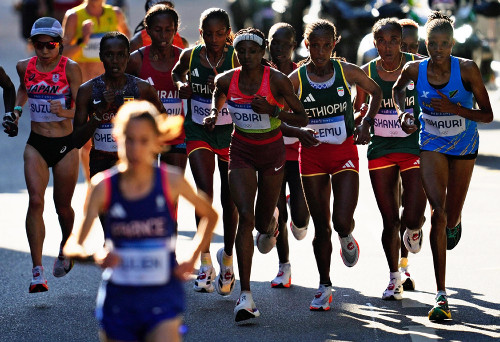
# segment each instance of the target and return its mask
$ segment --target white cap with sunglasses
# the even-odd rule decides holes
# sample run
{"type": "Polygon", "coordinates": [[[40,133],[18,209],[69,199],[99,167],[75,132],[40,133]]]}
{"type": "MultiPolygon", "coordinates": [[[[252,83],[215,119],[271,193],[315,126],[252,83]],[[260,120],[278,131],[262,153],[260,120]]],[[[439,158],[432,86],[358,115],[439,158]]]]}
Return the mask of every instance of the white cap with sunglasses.
{"type": "Polygon", "coordinates": [[[43,17],[35,21],[32,28],[31,33],[31,37],[38,35],[47,35],[56,38],[63,38],[63,30],[59,21],[53,18],[49,17],[43,17]]]}

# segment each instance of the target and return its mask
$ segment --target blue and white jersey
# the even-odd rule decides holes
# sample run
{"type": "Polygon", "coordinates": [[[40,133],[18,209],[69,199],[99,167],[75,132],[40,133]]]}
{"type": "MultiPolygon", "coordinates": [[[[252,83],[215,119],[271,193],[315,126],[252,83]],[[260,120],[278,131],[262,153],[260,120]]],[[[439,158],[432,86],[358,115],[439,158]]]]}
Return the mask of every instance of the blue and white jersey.
{"type": "Polygon", "coordinates": [[[431,106],[431,98],[442,98],[437,92],[437,90],[446,95],[452,103],[458,104],[465,108],[472,108],[473,102],[472,100],[473,94],[464,88],[461,76],[459,59],[451,55],[451,69],[450,78],[447,84],[441,89],[437,89],[430,85],[427,78],[427,70],[429,59],[422,61],[419,65],[418,81],[416,87],[421,111],[419,118],[421,125],[421,129],[419,138],[420,150],[433,151],[445,154],[459,156],[473,154],[477,152],[479,143],[479,138],[476,122],[469,120],[457,115],[450,113],[437,112],[431,106]]]}
{"type": "Polygon", "coordinates": [[[107,242],[111,243],[113,252],[120,256],[121,262],[118,266],[104,272],[103,278],[116,285],[131,286],[159,286],[168,284],[173,278],[172,273],[176,263],[175,250],[176,223],[174,206],[170,201],[168,195],[168,185],[166,174],[161,168],[155,168],[154,184],[151,192],[142,198],[135,200],[125,199],[119,188],[120,172],[111,171],[111,175],[105,179],[108,189],[107,211],[104,232],[107,242]]]}

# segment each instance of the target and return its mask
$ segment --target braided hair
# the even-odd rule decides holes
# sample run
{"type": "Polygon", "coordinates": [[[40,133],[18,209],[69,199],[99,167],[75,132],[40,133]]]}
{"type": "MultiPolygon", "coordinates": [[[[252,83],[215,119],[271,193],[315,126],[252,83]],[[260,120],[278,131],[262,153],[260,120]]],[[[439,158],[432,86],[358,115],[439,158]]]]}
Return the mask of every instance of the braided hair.
{"type": "Polygon", "coordinates": [[[434,31],[439,31],[444,32],[449,34],[453,37],[454,28],[453,27],[453,22],[450,17],[438,11],[433,11],[429,16],[425,26],[427,37],[434,31]]]}
{"type": "MultiPolygon", "coordinates": [[[[335,26],[332,22],[322,19],[317,20],[317,21],[307,24],[303,36],[306,41],[309,41],[311,35],[312,35],[317,31],[323,30],[327,32],[333,38],[335,45],[340,41],[341,37],[337,35],[337,30],[335,26]]],[[[299,62],[298,65],[299,66],[306,64],[312,59],[308,56],[307,58],[299,62]]],[[[332,51],[332,56],[330,57],[337,58],[336,53],[332,51]]],[[[338,56],[338,59],[345,60],[344,58],[338,56]]]]}
{"type": "MultiPolygon", "coordinates": [[[[209,8],[202,12],[200,18],[200,22],[199,29],[203,30],[203,29],[206,24],[208,20],[215,19],[222,21],[226,27],[226,31],[227,30],[231,29],[230,21],[228,13],[224,10],[220,8],[209,8]]],[[[226,41],[228,45],[232,45],[233,37],[232,33],[227,36],[226,41]]],[[[203,40],[201,37],[199,42],[198,40],[197,44],[203,44],[203,40]]]]}

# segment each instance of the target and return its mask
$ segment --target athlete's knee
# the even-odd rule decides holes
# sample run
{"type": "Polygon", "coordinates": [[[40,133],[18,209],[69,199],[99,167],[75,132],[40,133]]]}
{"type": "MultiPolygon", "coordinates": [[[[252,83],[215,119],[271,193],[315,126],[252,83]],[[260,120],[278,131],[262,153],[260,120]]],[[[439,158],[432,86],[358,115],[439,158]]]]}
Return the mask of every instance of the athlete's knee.
{"type": "Polygon", "coordinates": [[[384,231],[388,230],[391,231],[399,231],[399,230],[401,226],[401,221],[399,218],[399,217],[392,216],[390,217],[384,217],[383,219],[383,223],[384,231]]]}
{"type": "Polygon", "coordinates": [[[315,233],[314,240],[322,240],[324,239],[329,241],[331,238],[332,233],[332,229],[330,225],[329,224],[323,225],[320,226],[315,224],[315,233]]]}
{"type": "Polygon", "coordinates": [[[29,198],[29,207],[28,209],[32,211],[35,210],[39,210],[43,211],[44,207],[44,196],[40,194],[41,195],[35,194],[31,194],[29,198]]]}
{"type": "Polygon", "coordinates": [[[55,206],[56,212],[59,217],[72,217],[74,216],[74,212],[71,206],[71,204],[56,204],[55,206]]]}
{"type": "Polygon", "coordinates": [[[412,230],[421,228],[423,226],[425,219],[426,218],[422,215],[404,215],[404,218],[403,218],[405,225],[407,228],[412,230]]]}
{"type": "Polygon", "coordinates": [[[333,221],[334,228],[336,232],[342,235],[347,235],[353,231],[354,227],[354,221],[352,218],[341,216],[334,216],[333,221]]]}
{"type": "Polygon", "coordinates": [[[431,218],[431,224],[433,227],[438,226],[445,226],[447,221],[447,214],[445,209],[444,208],[436,207],[438,208],[433,208],[431,218]]]}
{"type": "Polygon", "coordinates": [[[255,228],[255,216],[253,210],[241,209],[238,211],[239,217],[239,227],[251,227],[252,230],[254,226],[255,228]]]}

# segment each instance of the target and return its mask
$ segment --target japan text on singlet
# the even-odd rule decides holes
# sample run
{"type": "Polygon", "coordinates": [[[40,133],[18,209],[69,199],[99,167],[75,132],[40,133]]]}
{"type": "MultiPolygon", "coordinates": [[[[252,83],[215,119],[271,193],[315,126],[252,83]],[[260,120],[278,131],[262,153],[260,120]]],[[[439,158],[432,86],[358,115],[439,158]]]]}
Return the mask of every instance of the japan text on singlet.
{"type": "Polygon", "coordinates": [[[108,192],[107,212],[104,228],[105,237],[113,252],[119,255],[121,263],[110,272],[105,272],[112,284],[128,286],[159,286],[167,284],[171,280],[173,270],[176,264],[175,251],[176,222],[174,205],[170,202],[166,168],[162,166],[161,168],[155,167],[153,186],[150,193],[137,200],[127,200],[122,194],[119,187],[120,174],[114,169],[107,171],[105,180],[108,192]]]}
{"type": "Polygon", "coordinates": [[[53,122],[66,120],[66,118],[57,116],[50,111],[50,101],[57,101],[61,102],[62,107],[66,109],[70,109],[72,105],[72,101],[71,90],[66,75],[67,57],[61,56],[60,60],[56,67],[51,71],[47,72],[41,72],[36,69],[37,56],[30,58],[25,74],[24,80],[28,97],[31,120],[35,122],[53,122]]]}
{"type": "Polygon", "coordinates": [[[418,81],[416,86],[421,112],[419,118],[421,125],[419,141],[421,150],[435,151],[446,154],[455,155],[465,155],[475,153],[478,147],[479,139],[476,122],[464,118],[452,113],[436,112],[431,105],[431,99],[436,98],[441,99],[441,97],[437,92],[437,90],[446,95],[451,102],[467,108],[472,108],[472,93],[464,88],[461,75],[459,59],[450,55],[451,63],[451,69],[449,81],[445,86],[439,89],[435,89],[428,81],[427,76],[428,59],[422,61],[419,65],[418,81]]]}
{"type": "Polygon", "coordinates": [[[342,144],[347,138],[353,134],[354,128],[353,106],[352,105],[350,87],[345,78],[341,64],[338,60],[332,59],[335,80],[332,85],[321,89],[316,89],[312,87],[308,79],[307,72],[307,65],[300,66],[298,74],[300,86],[298,96],[304,107],[309,118],[309,123],[307,127],[314,129],[317,133],[315,136],[321,143],[342,144]]]}
{"type": "MultiPolygon", "coordinates": [[[[213,69],[205,67],[201,64],[200,57],[200,52],[204,45],[198,45],[192,49],[189,66],[189,78],[192,91],[192,95],[188,102],[188,112],[186,116],[186,120],[190,120],[198,125],[202,125],[204,118],[210,115],[212,96],[213,90],[208,86],[207,81],[209,76],[215,76],[213,69]]],[[[233,62],[234,47],[228,46],[224,61],[220,67],[216,69],[219,74],[234,67],[233,62]]],[[[228,112],[226,104],[225,104],[219,113],[216,125],[228,125],[232,124],[231,118],[228,112]]]]}
{"type": "MultiPolygon", "coordinates": [[[[402,129],[398,119],[398,115],[395,109],[392,94],[392,87],[396,81],[384,81],[377,72],[376,63],[379,58],[376,58],[369,63],[368,72],[368,76],[374,80],[380,87],[382,91],[382,99],[381,106],[374,120],[374,124],[371,130],[372,135],[368,149],[368,159],[375,159],[390,153],[407,153],[419,155],[418,134],[417,130],[410,135],[406,134],[402,129]]],[[[420,127],[418,119],[420,108],[418,104],[417,93],[413,80],[408,86],[406,90],[405,107],[406,112],[412,113],[416,119],[415,124],[420,127]]],[[[406,62],[414,60],[414,55],[403,53],[406,62]]]]}
{"type": "MultiPolygon", "coordinates": [[[[124,102],[133,100],[139,98],[139,90],[137,84],[138,78],[127,74],[126,74],[126,83],[122,90],[116,93],[115,100],[111,105],[107,112],[103,114],[103,118],[96,129],[92,137],[92,148],[97,151],[112,153],[117,153],[117,144],[112,134],[112,129],[113,127],[112,120],[115,116],[119,108],[124,102]]],[[[104,101],[103,94],[106,88],[102,75],[91,80],[92,84],[92,95],[91,100],[94,104],[98,104],[100,101],[104,101]]]]}
{"type": "Polygon", "coordinates": [[[82,46],[74,57],[74,60],[78,62],[100,62],[99,53],[100,39],[108,32],[115,31],[118,29],[117,18],[112,6],[103,4],[103,14],[99,17],[91,16],[86,10],[86,3],[83,4],[72,9],[69,11],[76,13],[77,21],[74,41],[70,44],[75,44],[82,36],[82,23],[86,20],[91,20],[93,23],[93,27],[90,39],[87,44],[83,45],[82,46]]]}
{"type": "Polygon", "coordinates": [[[253,111],[251,107],[251,103],[255,95],[259,95],[263,97],[272,105],[284,106],[276,102],[270,88],[270,66],[265,66],[260,87],[256,94],[251,95],[243,94],[240,90],[238,84],[241,71],[241,67],[235,69],[232,77],[227,96],[227,106],[233,122],[238,130],[249,133],[263,133],[271,131],[279,127],[282,121],[277,118],[272,117],[268,114],[259,114],[253,111]]]}
{"type": "MultiPolygon", "coordinates": [[[[179,97],[179,92],[177,88],[174,84],[171,76],[171,72],[173,67],[166,71],[159,71],[153,68],[150,61],[150,46],[146,46],[142,51],[144,53],[139,77],[147,81],[156,89],[158,96],[162,103],[168,115],[180,115],[184,116],[183,102],[179,97]]],[[[184,142],[185,135],[183,130],[181,135],[175,139],[168,142],[171,145],[176,145],[184,142]]],[[[174,47],[175,61],[178,61],[181,50],[175,47],[174,47]]]]}

